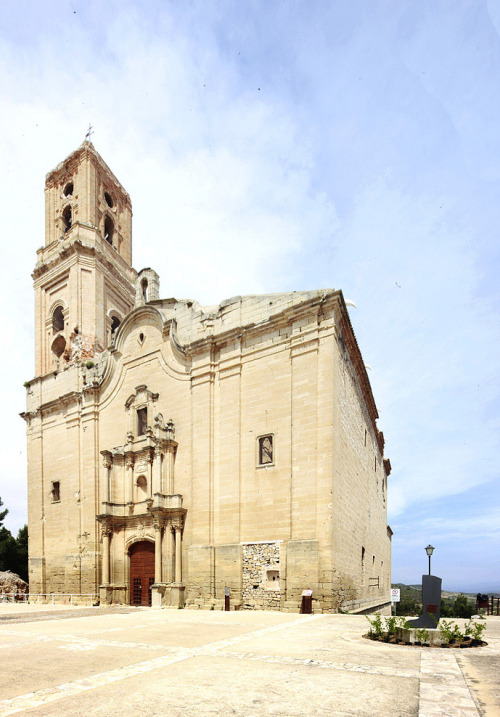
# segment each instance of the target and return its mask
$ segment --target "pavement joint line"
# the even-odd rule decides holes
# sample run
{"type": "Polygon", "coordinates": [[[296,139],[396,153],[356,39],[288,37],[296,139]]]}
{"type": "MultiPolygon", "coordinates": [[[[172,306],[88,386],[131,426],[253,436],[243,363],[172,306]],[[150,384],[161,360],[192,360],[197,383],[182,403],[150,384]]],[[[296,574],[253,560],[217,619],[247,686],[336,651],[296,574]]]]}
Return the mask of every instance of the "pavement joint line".
{"type": "Polygon", "coordinates": [[[271,664],[302,665],[347,672],[363,672],[363,673],[414,679],[419,679],[419,671],[414,669],[394,668],[381,666],[375,667],[368,665],[353,663],[338,663],[330,661],[290,657],[286,657],[275,655],[263,655],[256,653],[223,652],[216,655],[220,657],[245,660],[260,661],[271,664]]]}
{"type": "Polygon", "coordinates": [[[436,649],[436,651],[422,651],[420,661],[419,709],[417,717],[479,717],[479,713],[456,656],[453,652],[445,653],[436,649]]]}
{"type": "MultiPolygon", "coordinates": [[[[222,648],[228,646],[270,633],[276,632],[291,625],[289,621],[283,623],[236,636],[225,640],[220,640],[197,648],[187,649],[181,648],[173,653],[119,668],[95,675],[59,685],[55,687],[45,688],[37,691],[0,701],[0,717],[5,717],[29,709],[34,709],[38,707],[60,699],[79,694],[84,691],[96,688],[140,674],[167,666],[197,656],[212,655],[222,648]]],[[[321,618],[321,615],[309,615],[296,622],[302,623],[321,618]]]]}
{"type": "Polygon", "coordinates": [[[476,696],[470,686],[465,674],[464,669],[461,658],[461,655],[457,655],[456,658],[458,664],[464,681],[468,689],[476,707],[478,713],[482,715],[482,709],[481,709],[476,696]]]}
{"type": "Polygon", "coordinates": [[[37,641],[41,642],[45,640],[43,637],[38,638],[34,637],[33,639],[29,639],[18,641],[14,643],[6,643],[0,645],[0,650],[4,649],[13,648],[17,648],[26,645],[32,644],[37,641]]]}

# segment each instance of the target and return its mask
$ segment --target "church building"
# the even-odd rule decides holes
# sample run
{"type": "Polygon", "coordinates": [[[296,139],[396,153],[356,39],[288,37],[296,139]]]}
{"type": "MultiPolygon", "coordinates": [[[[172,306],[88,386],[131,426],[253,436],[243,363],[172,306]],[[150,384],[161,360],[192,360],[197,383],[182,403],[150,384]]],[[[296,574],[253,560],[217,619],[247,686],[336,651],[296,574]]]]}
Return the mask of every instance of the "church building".
{"type": "Polygon", "coordinates": [[[228,594],[231,609],[271,609],[299,611],[304,591],[312,591],[313,611],[386,609],[391,599],[391,531],[387,524],[387,482],[390,471],[373,394],[341,290],[330,289],[232,297],[215,306],[202,306],[194,299],[160,298],[159,277],[151,267],[138,272],[132,267],[132,209],[130,197],[88,140],[46,176],[45,245],[39,249],[33,274],[35,297],[35,376],[27,385],[28,493],[30,592],[45,594],[94,594],[102,603],[221,609],[228,594]]]}

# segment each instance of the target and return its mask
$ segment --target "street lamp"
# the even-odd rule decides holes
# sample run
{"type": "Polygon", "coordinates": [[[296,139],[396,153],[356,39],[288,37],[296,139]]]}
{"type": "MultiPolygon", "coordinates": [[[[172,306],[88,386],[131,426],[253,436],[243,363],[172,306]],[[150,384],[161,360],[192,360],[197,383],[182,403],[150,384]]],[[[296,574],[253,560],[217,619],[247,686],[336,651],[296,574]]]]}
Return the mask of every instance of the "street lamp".
{"type": "Polygon", "coordinates": [[[429,575],[431,575],[431,557],[433,553],[434,549],[434,547],[433,546],[429,544],[425,549],[429,559],[429,575]]]}

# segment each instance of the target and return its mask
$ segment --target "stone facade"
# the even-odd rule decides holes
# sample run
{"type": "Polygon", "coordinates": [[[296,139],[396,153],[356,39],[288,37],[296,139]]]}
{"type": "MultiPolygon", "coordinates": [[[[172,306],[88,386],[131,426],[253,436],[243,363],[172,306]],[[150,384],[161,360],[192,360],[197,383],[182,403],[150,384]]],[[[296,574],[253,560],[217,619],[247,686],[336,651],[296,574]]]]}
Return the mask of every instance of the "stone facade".
{"type": "Polygon", "coordinates": [[[158,275],[150,268],[137,273],[132,267],[131,203],[128,195],[89,142],[85,143],[46,177],[46,246],[39,250],[34,275],[36,306],[36,375],[27,388],[29,519],[30,586],[32,592],[99,593],[103,602],[144,601],[145,579],[154,605],[222,606],[228,588],[232,607],[299,610],[303,589],[312,589],[314,610],[360,610],[389,605],[392,534],[386,523],[387,481],[391,463],[383,455],[384,440],[376,425],[377,409],[341,291],[334,289],[231,298],[217,306],[203,307],[193,300],[160,299],[158,275]],[[150,544],[154,567],[143,568],[150,544]]]}

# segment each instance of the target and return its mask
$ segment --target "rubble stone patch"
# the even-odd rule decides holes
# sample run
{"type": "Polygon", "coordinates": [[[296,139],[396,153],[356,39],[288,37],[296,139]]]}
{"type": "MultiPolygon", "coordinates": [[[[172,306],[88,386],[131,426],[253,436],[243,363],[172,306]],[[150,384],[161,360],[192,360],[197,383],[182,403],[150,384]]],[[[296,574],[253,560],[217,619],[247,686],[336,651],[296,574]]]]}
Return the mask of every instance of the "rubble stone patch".
{"type": "Polygon", "coordinates": [[[276,580],[268,580],[267,571],[274,573],[280,570],[280,542],[271,542],[269,543],[255,543],[243,545],[242,596],[243,609],[249,609],[262,608],[279,610],[281,595],[279,580],[276,586],[276,580]]]}

